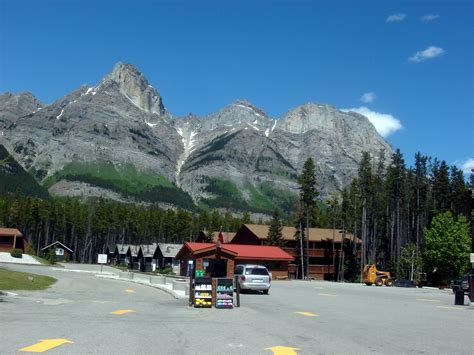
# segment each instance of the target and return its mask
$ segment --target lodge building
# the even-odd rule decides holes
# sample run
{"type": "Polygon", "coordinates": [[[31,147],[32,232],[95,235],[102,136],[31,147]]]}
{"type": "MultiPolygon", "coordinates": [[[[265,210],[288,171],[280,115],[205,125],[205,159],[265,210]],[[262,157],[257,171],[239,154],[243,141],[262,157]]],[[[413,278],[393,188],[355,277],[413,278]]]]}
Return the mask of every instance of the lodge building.
{"type": "MultiPolygon", "coordinates": [[[[309,261],[308,271],[310,277],[320,280],[331,280],[335,278],[336,267],[333,264],[337,265],[341,256],[341,244],[343,240],[354,243],[361,244],[360,239],[341,230],[333,229],[309,228],[309,247],[308,251],[309,261]],[[338,261],[334,264],[334,258],[338,261]]],[[[257,245],[265,245],[266,243],[269,229],[269,225],[243,224],[232,240],[230,244],[257,245]]],[[[282,249],[295,258],[295,264],[290,264],[288,271],[291,278],[299,275],[292,275],[297,272],[298,266],[298,252],[300,247],[296,238],[297,230],[293,227],[283,227],[282,234],[285,245],[282,249]]]]}

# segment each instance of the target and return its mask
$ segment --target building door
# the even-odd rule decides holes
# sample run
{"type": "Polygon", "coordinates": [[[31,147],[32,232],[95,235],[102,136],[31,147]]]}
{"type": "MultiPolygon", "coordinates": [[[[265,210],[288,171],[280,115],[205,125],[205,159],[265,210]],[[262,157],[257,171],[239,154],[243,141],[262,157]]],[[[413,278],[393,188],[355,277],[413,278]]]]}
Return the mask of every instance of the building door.
{"type": "Polygon", "coordinates": [[[209,264],[211,275],[211,277],[224,278],[227,276],[227,259],[211,259],[209,260],[209,264]]]}

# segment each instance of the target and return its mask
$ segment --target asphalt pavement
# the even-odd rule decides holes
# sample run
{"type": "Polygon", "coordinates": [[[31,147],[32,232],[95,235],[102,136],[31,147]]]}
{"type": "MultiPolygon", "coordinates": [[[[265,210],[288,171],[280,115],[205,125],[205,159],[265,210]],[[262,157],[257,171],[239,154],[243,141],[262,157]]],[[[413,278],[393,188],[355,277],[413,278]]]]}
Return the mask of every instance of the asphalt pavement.
{"type": "Polygon", "coordinates": [[[99,266],[67,266],[73,270],[81,268],[83,272],[66,271],[46,266],[0,265],[1,267],[53,276],[59,281],[46,291],[14,291],[18,295],[0,296],[0,354],[15,354],[22,350],[39,350],[28,346],[51,348],[47,353],[58,354],[270,354],[364,354],[370,353],[387,354],[433,354],[442,353],[471,354],[474,347],[474,307],[466,301],[466,306],[454,306],[454,296],[449,290],[392,288],[316,281],[274,281],[269,295],[245,294],[241,295],[241,307],[229,310],[190,308],[185,300],[175,299],[165,292],[146,286],[123,281],[98,278],[95,274],[99,266]]]}

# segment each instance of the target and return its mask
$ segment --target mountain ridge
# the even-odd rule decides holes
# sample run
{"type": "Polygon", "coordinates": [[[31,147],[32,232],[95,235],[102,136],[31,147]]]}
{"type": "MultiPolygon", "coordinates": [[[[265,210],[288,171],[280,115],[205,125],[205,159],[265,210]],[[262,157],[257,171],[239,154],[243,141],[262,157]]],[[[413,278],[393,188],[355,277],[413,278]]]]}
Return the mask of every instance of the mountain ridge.
{"type": "MultiPolygon", "coordinates": [[[[29,104],[16,108],[16,117],[10,113],[15,110],[8,106],[9,117],[0,137],[1,141],[24,167],[34,172],[36,178],[43,182],[63,178],[96,181],[90,176],[94,169],[84,168],[89,178],[77,172],[73,175],[61,173],[73,164],[76,170],[89,164],[111,163],[119,175],[108,174],[118,180],[122,169],[130,163],[139,174],[155,176],[171,191],[181,190],[190,196],[195,203],[216,206],[215,200],[222,201],[223,186],[243,203],[264,206],[267,211],[280,205],[275,200],[276,196],[297,195],[298,187],[296,178],[305,160],[310,157],[314,158],[322,196],[325,197],[347,185],[357,172],[357,164],[365,150],[375,157],[381,149],[389,156],[392,148],[378,133],[366,117],[352,112],[342,112],[332,105],[309,103],[292,108],[278,119],[271,117],[262,109],[245,100],[239,99],[219,110],[202,117],[197,116],[173,117],[164,104],[161,95],[132,64],[117,63],[109,74],[92,87],[82,86],[52,103],[39,108],[29,104]]],[[[67,195],[68,191],[62,191],[59,184],[56,189],[52,184],[49,191],[67,195]]],[[[7,110],[1,105],[4,94],[0,96],[0,113],[7,110]]],[[[3,102],[13,102],[11,97],[3,102]]],[[[145,185],[143,191],[151,186],[145,185]]]]}

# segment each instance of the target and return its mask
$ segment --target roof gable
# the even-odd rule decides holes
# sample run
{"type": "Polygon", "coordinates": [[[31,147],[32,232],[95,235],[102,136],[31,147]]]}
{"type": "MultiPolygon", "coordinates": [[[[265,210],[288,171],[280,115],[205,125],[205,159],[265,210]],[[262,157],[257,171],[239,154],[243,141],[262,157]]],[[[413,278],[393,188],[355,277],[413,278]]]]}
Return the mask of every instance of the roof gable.
{"type": "Polygon", "coordinates": [[[123,255],[126,254],[130,246],[129,244],[116,244],[114,251],[114,253],[123,254],[123,255]]]}
{"type": "MultiPolygon", "coordinates": [[[[315,242],[327,240],[332,241],[333,237],[336,242],[341,242],[343,234],[343,230],[324,228],[309,228],[309,240],[315,242]]],[[[268,235],[269,227],[268,225],[244,224],[245,227],[250,231],[258,238],[262,240],[266,240],[268,235]]],[[[285,226],[282,229],[283,240],[288,241],[295,241],[295,234],[297,233],[297,229],[293,227],[285,226]]],[[[345,233],[345,239],[349,239],[354,238],[355,241],[359,242],[360,240],[349,233],[345,233]]]]}
{"type": "Polygon", "coordinates": [[[181,244],[162,243],[158,243],[158,246],[164,258],[165,257],[169,257],[173,258],[176,257],[177,253],[179,252],[183,245],[181,244]]]}
{"type": "MultiPolygon", "coordinates": [[[[278,247],[274,246],[241,245],[239,244],[222,244],[220,248],[223,252],[235,257],[238,260],[282,260],[287,261],[294,260],[294,257],[290,255],[278,247]]],[[[177,255],[177,259],[190,254],[196,256],[214,250],[218,245],[214,243],[185,243],[177,255]]]]}
{"type": "Polygon", "coordinates": [[[237,254],[237,260],[247,260],[251,259],[258,260],[294,260],[294,257],[287,253],[279,247],[273,246],[247,245],[235,244],[224,244],[223,248],[230,250],[237,254]]]}
{"type": "Polygon", "coordinates": [[[0,228],[0,236],[18,236],[22,237],[23,236],[21,232],[18,229],[14,228],[0,228]]]}
{"type": "Polygon", "coordinates": [[[138,250],[139,252],[140,246],[138,245],[129,245],[129,247],[127,251],[127,255],[128,254],[130,253],[132,257],[136,257],[138,254],[138,250]]]}
{"type": "Polygon", "coordinates": [[[62,248],[66,249],[71,253],[73,253],[73,250],[62,243],[58,241],[56,241],[43,248],[40,250],[45,250],[50,248],[51,247],[56,245],[60,245],[62,248]]]}
{"type": "Polygon", "coordinates": [[[156,243],[151,244],[141,245],[139,247],[139,251],[136,253],[140,253],[144,256],[142,257],[153,257],[155,253],[158,246],[156,243]]]}
{"type": "MultiPolygon", "coordinates": [[[[224,243],[230,243],[235,236],[236,234],[236,232],[222,232],[224,239],[224,243]]],[[[205,240],[208,231],[203,230],[205,231],[202,231],[196,240],[196,242],[203,240],[205,240]]],[[[218,237],[220,233],[221,232],[217,231],[212,233],[212,242],[216,243],[218,241],[218,237]]]]}

